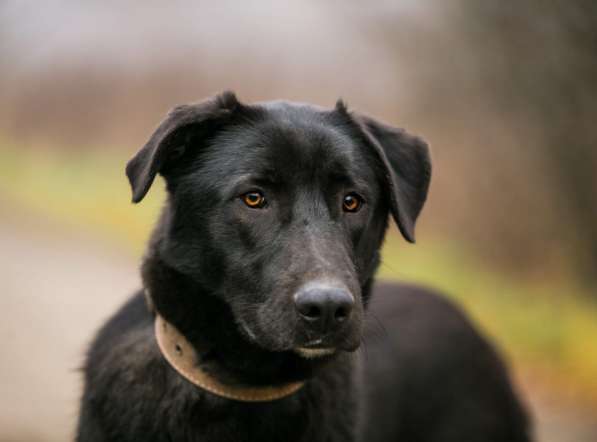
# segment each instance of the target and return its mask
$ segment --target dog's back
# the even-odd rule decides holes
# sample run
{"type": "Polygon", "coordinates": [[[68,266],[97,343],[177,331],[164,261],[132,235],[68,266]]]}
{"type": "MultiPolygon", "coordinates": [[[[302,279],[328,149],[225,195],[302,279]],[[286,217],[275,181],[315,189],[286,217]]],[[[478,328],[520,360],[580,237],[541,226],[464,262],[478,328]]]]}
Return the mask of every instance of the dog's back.
{"type": "Polygon", "coordinates": [[[364,394],[367,419],[362,422],[365,441],[390,440],[443,442],[460,441],[474,442],[509,441],[529,441],[529,427],[525,413],[512,389],[506,369],[490,344],[478,333],[460,310],[441,295],[414,285],[381,283],[376,287],[369,312],[362,356],[364,360],[364,394]]]}

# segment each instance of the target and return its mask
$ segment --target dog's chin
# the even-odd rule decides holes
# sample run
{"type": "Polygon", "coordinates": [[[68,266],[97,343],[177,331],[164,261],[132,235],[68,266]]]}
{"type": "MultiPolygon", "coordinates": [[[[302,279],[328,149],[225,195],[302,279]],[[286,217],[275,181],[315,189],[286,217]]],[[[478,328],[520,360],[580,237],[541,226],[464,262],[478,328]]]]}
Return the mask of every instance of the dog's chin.
{"type": "MultiPolygon", "coordinates": [[[[277,353],[290,352],[308,360],[325,359],[329,359],[333,356],[341,352],[353,352],[359,347],[360,341],[357,339],[345,339],[338,343],[326,343],[323,339],[313,340],[306,343],[288,342],[277,340],[273,340],[263,336],[258,331],[251,328],[246,322],[241,319],[237,319],[238,328],[242,336],[250,343],[264,351],[277,353]]],[[[269,337],[276,336],[272,333],[269,337]]]]}

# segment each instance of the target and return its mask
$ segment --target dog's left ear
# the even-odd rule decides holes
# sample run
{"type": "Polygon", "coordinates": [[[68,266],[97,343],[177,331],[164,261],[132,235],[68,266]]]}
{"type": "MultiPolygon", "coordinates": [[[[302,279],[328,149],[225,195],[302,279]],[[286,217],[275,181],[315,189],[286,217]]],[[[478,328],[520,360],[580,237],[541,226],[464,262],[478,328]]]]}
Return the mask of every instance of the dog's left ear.
{"type": "Polygon", "coordinates": [[[395,128],[369,117],[351,113],[352,120],[356,121],[364,135],[366,141],[376,153],[384,168],[389,193],[391,213],[405,239],[410,242],[415,243],[414,229],[416,221],[427,197],[431,174],[431,163],[428,144],[420,138],[410,135],[402,129],[395,128]]]}
{"type": "Polygon", "coordinates": [[[202,140],[209,132],[211,127],[228,115],[242,106],[232,92],[225,92],[221,94],[196,104],[178,106],[171,110],[167,116],[158,127],[148,141],[127,164],[126,171],[132,190],[132,201],[137,204],[144,198],[154,180],[156,175],[182,156],[189,147],[194,144],[200,144],[202,140]]]}

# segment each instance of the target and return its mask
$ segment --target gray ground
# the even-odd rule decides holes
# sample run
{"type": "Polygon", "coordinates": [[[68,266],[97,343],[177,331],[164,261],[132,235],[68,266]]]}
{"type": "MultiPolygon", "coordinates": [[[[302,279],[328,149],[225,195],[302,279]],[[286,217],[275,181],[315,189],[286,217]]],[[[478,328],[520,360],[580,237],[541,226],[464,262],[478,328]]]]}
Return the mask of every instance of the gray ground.
{"type": "MultiPolygon", "coordinates": [[[[80,391],[80,373],[76,370],[81,364],[85,348],[95,330],[110,314],[138,285],[137,264],[118,253],[115,245],[99,244],[96,240],[49,227],[41,221],[7,219],[0,214],[0,305],[2,316],[0,323],[0,359],[0,442],[34,441],[64,441],[72,439],[77,413],[77,402],[80,391]]],[[[538,440],[545,442],[597,442],[597,419],[593,420],[587,412],[555,405],[542,399],[542,393],[531,390],[528,395],[538,422],[538,440]]]]}

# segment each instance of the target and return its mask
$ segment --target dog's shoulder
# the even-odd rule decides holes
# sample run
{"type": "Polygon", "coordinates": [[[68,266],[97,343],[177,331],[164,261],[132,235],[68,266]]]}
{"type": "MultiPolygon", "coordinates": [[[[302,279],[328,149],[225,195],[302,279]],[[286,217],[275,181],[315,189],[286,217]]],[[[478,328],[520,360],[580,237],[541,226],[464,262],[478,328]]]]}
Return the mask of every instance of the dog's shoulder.
{"type": "Polygon", "coordinates": [[[85,388],[82,400],[82,412],[79,424],[79,434],[89,434],[95,427],[110,428],[110,434],[119,440],[140,440],[140,435],[146,436],[146,440],[157,440],[152,438],[166,429],[176,427],[173,422],[183,417],[188,404],[197,400],[196,389],[188,387],[180,376],[176,375],[161,355],[155,338],[153,316],[146,307],[142,292],[138,292],[115,313],[98,332],[88,352],[84,368],[85,388]]]}
{"type": "Polygon", "coordinates": [[[130,367],[147,362],[152,353],[153,342],[152,317],[145,304],[141,291],[130,298],[102,327],[98,332],[89,350],[87,357],[86,369],[92,371],[95,366],[107,363],[111,364],[113,360],[118,360],[121,368],[123,364],[130,367]]]}
{"type": "Polygon", "coordinates": [[[164,395],[169,377],[168,368],[160,354],[155,340],[152,315],[147,309],[143,295],[139,292],[123,305],[106,323],[98,332],[87,354],[84,369],[87,385],[91,390],[94,401],[127,404],[131,405],[137,400],[145,402],[155,396],[164,395]]]}

